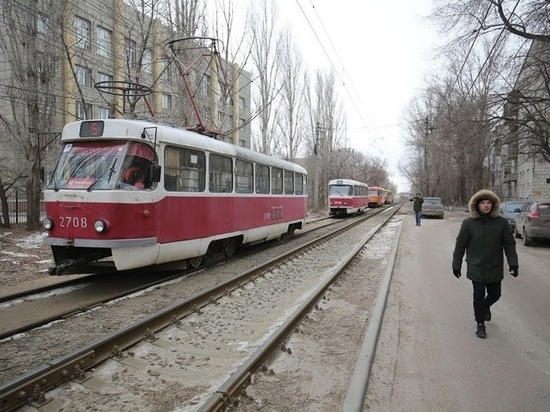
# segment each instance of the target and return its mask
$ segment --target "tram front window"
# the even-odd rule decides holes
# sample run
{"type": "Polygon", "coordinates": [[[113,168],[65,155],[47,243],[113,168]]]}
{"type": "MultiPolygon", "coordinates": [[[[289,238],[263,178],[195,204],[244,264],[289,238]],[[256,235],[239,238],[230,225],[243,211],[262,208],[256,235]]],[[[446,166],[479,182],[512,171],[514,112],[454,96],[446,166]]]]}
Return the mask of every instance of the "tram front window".
{"type": "Polygon", "coordinates": [[[329,189],[329,196],[349,196],[353,194],[353,187],[349,185],[331,185],[329,189]]]}
{"type": "Polygon", "coordinates": [[[148,178],[150,174],[151,163],[154,157],[154,151],[148,146],[140,143],[128,142],[102,142],[78,142],[65,144],[52,178],[48,185],[48,189],[71,189],[94,190],[130,189],[137,190],[151,187],[151,183],[148,178]]]}

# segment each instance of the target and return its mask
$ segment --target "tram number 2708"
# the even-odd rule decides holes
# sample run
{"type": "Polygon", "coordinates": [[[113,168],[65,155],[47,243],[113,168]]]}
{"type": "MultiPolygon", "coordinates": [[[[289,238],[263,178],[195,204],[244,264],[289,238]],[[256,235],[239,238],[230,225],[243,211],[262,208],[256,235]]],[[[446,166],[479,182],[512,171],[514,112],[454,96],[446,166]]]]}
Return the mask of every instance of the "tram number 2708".
{"type": "Polygon", "coordinates": [[[60,227],[65,228],[86,228],[88,227],[88,223],[87,218],[83,217],[82,218],[66,216],[61,216],[60,219],[60,227]]]}

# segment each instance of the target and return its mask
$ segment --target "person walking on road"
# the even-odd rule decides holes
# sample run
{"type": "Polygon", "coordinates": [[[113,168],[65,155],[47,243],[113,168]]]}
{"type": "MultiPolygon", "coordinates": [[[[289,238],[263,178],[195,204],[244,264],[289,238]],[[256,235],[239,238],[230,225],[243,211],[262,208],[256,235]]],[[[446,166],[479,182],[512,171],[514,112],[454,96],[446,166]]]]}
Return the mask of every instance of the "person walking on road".
{"type": "Polygon", "coordinates": [[[486,338],[486,332],[485,321],[491,321],[491,314],[490,307],[501,297],[501,285],[504,275],[504,255],[506,255],[509,271],[512,276],[517,277],[519,264],[516,249],[516,242],[506,219],[500,216],[498,212],[500,201],[497,195],[492,191],[484,189],[474,194],[469,202],[469,208],[470,216],[463,221],[456,240],[452,262],[452,270],[455,277],[460,278],[463,257],[466,252],[467,271],[465,276],[473,282],[473,301],[474,315],[477,325],[476,336],[480,338],[486,338]]]}
{"type": "Polygon", "coordinates": [[[416,224],[416,226],[421,226],[422,206],[424,200],[420,193],[416,193],[415,197],[408,200],[413,202],[413,210],[415,214],[416,224]]]}

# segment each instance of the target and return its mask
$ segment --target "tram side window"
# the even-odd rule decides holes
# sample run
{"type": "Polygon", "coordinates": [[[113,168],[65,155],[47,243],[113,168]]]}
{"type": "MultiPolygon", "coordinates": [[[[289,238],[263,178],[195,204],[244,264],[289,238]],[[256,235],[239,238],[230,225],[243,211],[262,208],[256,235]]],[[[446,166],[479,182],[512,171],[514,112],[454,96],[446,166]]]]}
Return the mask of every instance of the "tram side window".
{"type": "Polygon", "coordinates": [[[252,193],[254,189],[254,182],[253,165],[252,163],[237,159],[236,162],[235,174],[236,184],[236,193],[252,193]]]}
{"type": "Polygon", "coordinates": [[[221,193],[228,193],[233,191],[233,180],[232,159],[229,157],[212,154],[209,155],[209,188],[210,192],[221,193]]]}
{"type": "Polygon", "coordinates": [[[127,148],[121,171],[120,180],[117,184],[117,187],[125,190],[132,189],[149,189],[157,185],[151,181],[151,166],[155,156],[153,149],[149,146],[141,143],[129,142],[127,148]]]}
{"type": "Polygon", "coordinates": [[[271,184],[272,188],[271,193],[274,194],[282,194],[283,192],[283,170],[279,168],[272,168],[272,175],[271,184]]]}
{"type": "Polygon", "coordinates": [[[194,192],[202,192],[205,188],[205,154],[199,151],[190,149],[173,147],[168,146],[165,150],[165,156],[164,179],[165,189],[169,191],[194,192]]]}
{"type": "Polygon", "coordinates": [[[300,173],[296,173],[295,176],[295,194],[298,195],[302,195],[307,194],[307,185],[306,176],[300,173]]]}
{"type": "Polygon", "coordinates": [[[261,194],[269,194],[270,184],[270,171],[268,166],[260,165],[256,164],[256,193],[261,194]]]}
{"type": "Polygon", "coordinates": [[[294,173],[290,171],[286,170],[284,170],[284,194],[293,194],[294,192],[294,173]]]}

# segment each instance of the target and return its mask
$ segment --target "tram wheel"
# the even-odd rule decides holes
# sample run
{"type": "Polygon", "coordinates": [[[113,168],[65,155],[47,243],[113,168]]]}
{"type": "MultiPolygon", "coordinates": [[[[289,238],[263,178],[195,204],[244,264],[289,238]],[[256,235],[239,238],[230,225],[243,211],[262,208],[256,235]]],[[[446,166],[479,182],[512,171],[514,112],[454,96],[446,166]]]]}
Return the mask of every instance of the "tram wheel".
{"type": "Polygon", "coordinates": [[[232,257],[236,249],[236,243],[235,239],[224,239],[222,245],[222,249],[226,257],[232,257]]]}
{"type": "Polygon", "coordinates": [[[190,258],[189,257],[188,262],[191,267],[195,269],[199,267],[202,264],[203,260],[203,256],[197,256],[199,257],[190,258]]]}

